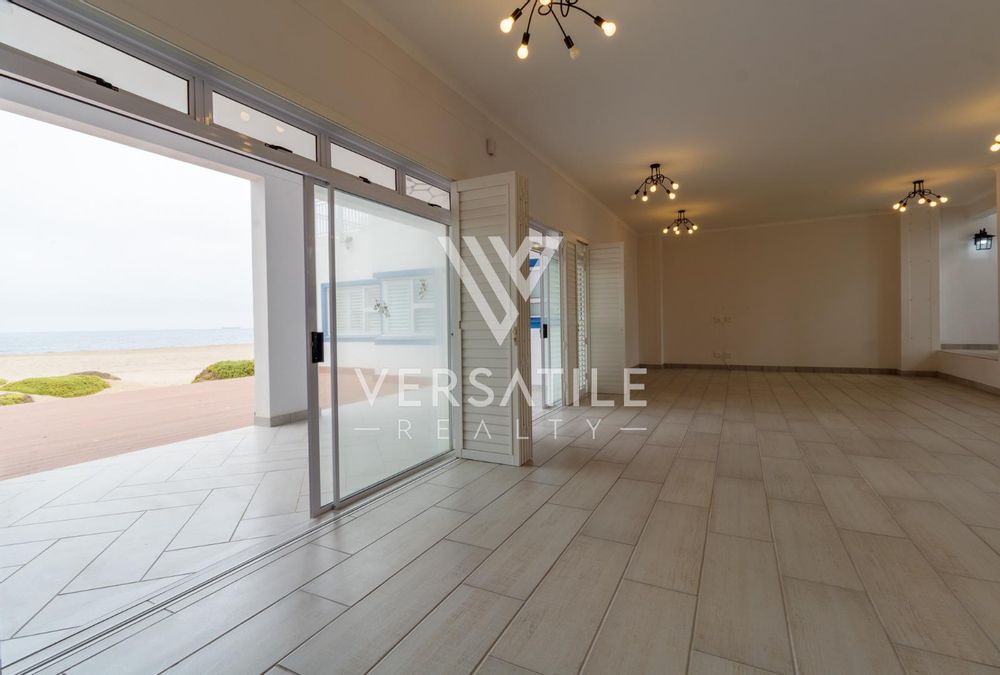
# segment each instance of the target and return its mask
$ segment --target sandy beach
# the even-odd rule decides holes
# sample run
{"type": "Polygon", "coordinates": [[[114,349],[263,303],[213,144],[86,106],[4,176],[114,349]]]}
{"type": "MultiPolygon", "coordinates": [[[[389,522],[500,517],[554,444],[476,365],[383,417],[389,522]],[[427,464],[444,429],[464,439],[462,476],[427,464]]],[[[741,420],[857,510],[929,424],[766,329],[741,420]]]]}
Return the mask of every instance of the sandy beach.
{"type": "Polygon", "coordinates": [[[60,375],[90,370],[110,373],[119,378],[107,392],[187,384],[206,366],[217,361],[253,358],[253,344],[239,344],[147,349],[41,353],[0,355],[0,378],[12,381],[33,377],[60,375]]]}

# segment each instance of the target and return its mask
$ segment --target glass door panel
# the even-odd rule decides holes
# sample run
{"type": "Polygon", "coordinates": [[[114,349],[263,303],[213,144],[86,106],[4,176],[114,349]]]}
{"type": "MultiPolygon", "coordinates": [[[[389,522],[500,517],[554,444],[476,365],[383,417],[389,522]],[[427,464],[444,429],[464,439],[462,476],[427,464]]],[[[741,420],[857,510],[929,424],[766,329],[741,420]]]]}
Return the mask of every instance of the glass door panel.
{"type": "Polygon", "coordinates": [[[562,295],[561,280],[561,260],[559,254],[554,254],[545,269],[543,283],[544,292],[543,301],[543,338],[544,360],[547,373],[544,379],[545,387],[545,407],[562,406],[564,374],[557,372],[563,370],[562,346],[562,322],[561,299],[562,295]]]}
{"type": "Polygon", "coordinates": [[[331,344],[330,307],[332,272],[330,263],[331,227],[330,191],[326,186],[312,185],[313,220],[310,244],[312,248],[312,275],[311,301],[314,309],[310,312],[311,336],[310,397],[314,399],[310,404],[309,434],[313,437],[310,442],[310,504],[313,515],[335,502],[334,480],[335,476],[334,459],[334,403],[336,396],[331,375],[334,370],[335,354],[331,344]]]}
{"type": "Polygon", "coordinates": [[[336,357],[337,421],[327,427],[335,436],[338,502],[450,450],[450,404],[445,386],[449,381],[448,262],[438,238],[447,236],[446,226],[344,192],[334,191],[334,292],[331,298],[336,357]],[[442,389],[431,389],[436,377],[442,389]]]}

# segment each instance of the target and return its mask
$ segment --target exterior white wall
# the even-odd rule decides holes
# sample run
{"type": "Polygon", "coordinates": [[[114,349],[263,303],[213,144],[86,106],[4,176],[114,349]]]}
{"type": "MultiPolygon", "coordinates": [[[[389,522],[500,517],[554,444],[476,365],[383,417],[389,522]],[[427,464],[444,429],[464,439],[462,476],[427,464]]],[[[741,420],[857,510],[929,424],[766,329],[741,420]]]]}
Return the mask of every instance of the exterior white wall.
{"type": "Polygon", "coordinates": [[[976,251],[973,242],[972,235],[984,227],[990,234],[996,234],[996,207],[994,202],[985,214],[978,205],[956,208],[947,208],[943,211],[940,232],[940,344],[998,344],[998,306],[997,247],[987,251],[976,251]]]}

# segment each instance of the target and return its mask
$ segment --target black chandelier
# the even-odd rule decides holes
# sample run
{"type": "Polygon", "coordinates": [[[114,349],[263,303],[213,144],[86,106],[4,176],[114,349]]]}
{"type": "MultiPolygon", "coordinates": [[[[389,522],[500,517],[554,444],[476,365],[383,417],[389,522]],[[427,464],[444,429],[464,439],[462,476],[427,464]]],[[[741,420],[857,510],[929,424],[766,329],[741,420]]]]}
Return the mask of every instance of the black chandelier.
{"type": "Polygon", "coordinates": [[[948,201],[948,197],[940,195],[924,187],[924,180],[913,180],[913,189],[904,198],[893,204],[893,209],[902,212],[906,212],[908,203],[912,199],[916,199],[918,204],[926,204],[932,207],[936,207],[939,203],[943,204],[948,201]]]}
{"type": "Polygon", "coordinates": [[[683,227],[688,234],[692,234],[698,229],[698,225],[685,216],[686,210],[678,210],[678,216],[671,225],[662,230],[662,234],[668,234],[671,232],[676,235],[680,235],[683,227]]]}
{"type": "Polygon", "coordinates": [[[578,6],[579,0],[527,0],[499,23],[502,33],[510,33],[515,23],[524,13],[526,7],[531,4],[525,31],[516,53],[521,60],[528,58],[531,25],[533,18],[536,14],[543,17],[549,15],[554,19],[559,28],[571,59],[575,59],[579,56],[580,51],[564,28],[560,16],[564,19],[568,18],[572,10],[576,10],[590,17],[597,26],[609,37],[613,36],[617,29],[616,24],[590,12],[578,6]]]}
{"type": "Polygon", "coordinates": [[[654,193],[661,187],[671,200],[676,199],[676,192],[679,188],[679,184],[661,173],[659,163],[650,164],[650,174],[632,194],[631,199],[634,200],[641,197],[641,202],[646,202],[649,198],[649,194],[654,193]]]}

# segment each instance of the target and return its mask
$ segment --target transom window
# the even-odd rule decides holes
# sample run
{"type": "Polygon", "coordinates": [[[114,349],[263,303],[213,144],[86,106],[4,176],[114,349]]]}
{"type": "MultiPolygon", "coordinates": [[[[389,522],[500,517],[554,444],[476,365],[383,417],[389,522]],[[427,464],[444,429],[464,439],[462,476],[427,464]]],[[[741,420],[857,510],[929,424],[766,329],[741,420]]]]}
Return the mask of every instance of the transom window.
{"type": "Polygon", "coordinates": [[[246,135],[263,141],[271,147],[286,150],[311,160],[316,161],[316,136],[267,114],[213,91],[212,100],[212,119],[214,123],[246,135]]]}
{"type": "Polygon", "coordinates": [[[428,183],[412,176],[406,174],[405,181],[406,195],[450,211],[450,192],[428,183]]]}
{"type": "Polygon", "coordinates": [[[346,173],[363,179],[371,183],[377,184],[396,191],[396,170],[392,167],[336,144],[331,143],[331,166],[346,173]]]}
{"type": "Polygon", "coordinates": [[[56,22],[8,2],[0,0],[0,42],[73,71],[106,87],[124,90],[181,112],[188,114],[188,81],[56,22]]]}

